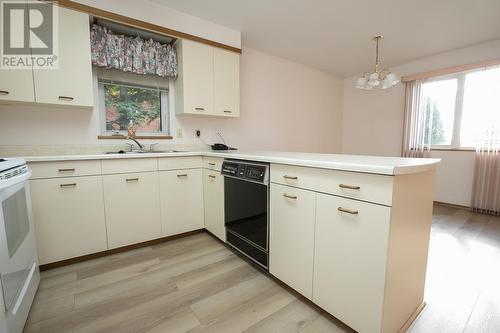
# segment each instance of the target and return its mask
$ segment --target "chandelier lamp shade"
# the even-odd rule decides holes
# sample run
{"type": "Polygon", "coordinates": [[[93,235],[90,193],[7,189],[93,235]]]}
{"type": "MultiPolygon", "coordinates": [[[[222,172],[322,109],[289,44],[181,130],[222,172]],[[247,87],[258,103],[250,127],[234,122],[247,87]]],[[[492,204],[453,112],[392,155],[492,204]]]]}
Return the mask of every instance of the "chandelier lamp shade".
{"type": "Polygon", "coordinates": [[[400,82],[399,78],[395,74],[391,72],[387,69],[380,69],[379,52],[379,41],[384,37],[379,35],[372,38],[376,44],[376,54],[374,70],[371,72],[367,72],[362,75],[356,82],[355,87],[359,89],[366,90],[372,90],[376,88],[386,89],[394,86],[400,82]]]}

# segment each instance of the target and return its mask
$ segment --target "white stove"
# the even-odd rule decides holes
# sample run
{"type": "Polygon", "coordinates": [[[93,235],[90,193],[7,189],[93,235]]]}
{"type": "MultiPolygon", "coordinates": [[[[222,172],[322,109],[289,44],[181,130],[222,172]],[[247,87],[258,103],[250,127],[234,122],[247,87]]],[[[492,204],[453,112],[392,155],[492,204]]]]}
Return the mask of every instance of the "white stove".
{"type": "Polygon", "coordinates": [[[0,332],[15,333],[22,333],[40,280],[36,250],[35,232],[32,217],[29,187],[29,179],[31,175],[31,171],[23,159],[15,158],[0,158],[0,332]]]}
{"type": "Polygon", "coordinates": [[[0,158],[0,173],[6,170],[17,167],[17,166],[21,166],[26,164],[25,160],[20,158],[0,158]]]}

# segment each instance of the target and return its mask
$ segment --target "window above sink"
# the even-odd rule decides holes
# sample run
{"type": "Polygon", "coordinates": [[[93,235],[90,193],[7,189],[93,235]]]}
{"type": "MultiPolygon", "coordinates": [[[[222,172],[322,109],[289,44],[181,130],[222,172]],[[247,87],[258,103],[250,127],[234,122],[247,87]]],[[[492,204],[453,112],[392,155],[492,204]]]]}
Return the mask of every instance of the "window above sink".
{"type": "Polygon", "coordinates": [[[117,136],[122,135],[126,137],[129,124],[133,123],[136,129],[137,136],[170,136],[169,112],[168,79],[149,75],[140,75],[105,69],[98,69],[99,107],[101,126],[101,132],[103,136],[117,136]]]}

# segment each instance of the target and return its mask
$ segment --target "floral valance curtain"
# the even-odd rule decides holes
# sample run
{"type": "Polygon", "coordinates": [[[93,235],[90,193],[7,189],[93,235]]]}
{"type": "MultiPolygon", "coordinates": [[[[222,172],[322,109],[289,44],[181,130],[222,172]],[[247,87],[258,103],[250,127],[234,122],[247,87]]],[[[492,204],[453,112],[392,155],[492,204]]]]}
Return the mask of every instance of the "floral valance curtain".
{"type": "Polygon", "coordinates": [[[120,70],[137,74],[142,74],[157,75],[163,77],[177,77],[177,58],[174,48],[168,44],[162,44],[151,39],[147,40],[139,37],[134,37],[116,34],[112,31],[105,27],[94,24],[91,29],[91,48],[92,64],[96,66],[120,70]]]}

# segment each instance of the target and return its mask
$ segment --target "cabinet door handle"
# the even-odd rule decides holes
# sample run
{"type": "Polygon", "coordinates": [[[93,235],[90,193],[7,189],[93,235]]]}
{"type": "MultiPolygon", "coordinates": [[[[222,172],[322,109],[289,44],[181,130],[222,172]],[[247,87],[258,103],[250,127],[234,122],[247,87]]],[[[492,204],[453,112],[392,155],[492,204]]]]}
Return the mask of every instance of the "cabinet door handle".
{"type": "Polygon", "coordinates": [[[74,99],[74,97],[68,96],[59,96],[57,97],[61,100],[68,101],[73,101],[74,99]]]}
{"type": "Polygon", "coordinates": [[[354,215],[357,215],[359,212],[357,210],[353,210],[347,209],[340,207],[338,207],[338,211],[354,215]]]}
{"type": "Polygon", "coordinates": [[[58,169],[58,172],[62,173],[69,172],[75,172],[75,168],[67,168],[65,169],[58,169]]]}
{"type": "Polygon", "coordinates": [[[210,178],[214,179],[217,177],[214,175],[209,175],[210,178]]]}
{"type": "Polygon", "coordinates": [[[0,90],[0,95],[8,95],[9,93],[9,91],[0,90]]]}
{"type": "Polygon", "coordinates": [[[182,177],[186,177],[189,175],[187,174],[177,174],[177,177],[181,178],[182,177]]]}
{"type": "Polygon", "coordinates": [[[199,107],[195,107],[195,110],[198,111],[204,111],[205,109],[206,108],[199,107]]]}
{"type": "Polygon", "coordinates": [[[284,197],[288,199],[297,200],[297,196],[294,196],[284,193],[283,196],[284,197]]]}
{"type": "Polygon", "coordinates": [[[64,188],[75,187],[77,186],[77,183],[68,183],[66,184],[60,184],[60,188],[64,188]]]}
{"type": "Polygon", "coordinates": [[[139,178],[128,178],[127,177],[126,182],[138,182],[139,180],[139,178]]]}
{"type": "Polygon", "coordinates": [[[293,180],[297,180],[298,178],[299,177],[295,176],[284,175],[283,177],[284,179],[293,180]]]}
{"type": "Polygon", "coordinates": [[[343,184],[339,184],[339,187],[344,189],[359,190],[360,188],[360,186],[356,186],[343,184]]]}
{"type": "Polygon", "coordinates": [[[232,113],[232,111],[230,110],[225,110],[222,112],[227,113],[232,113]]]}

